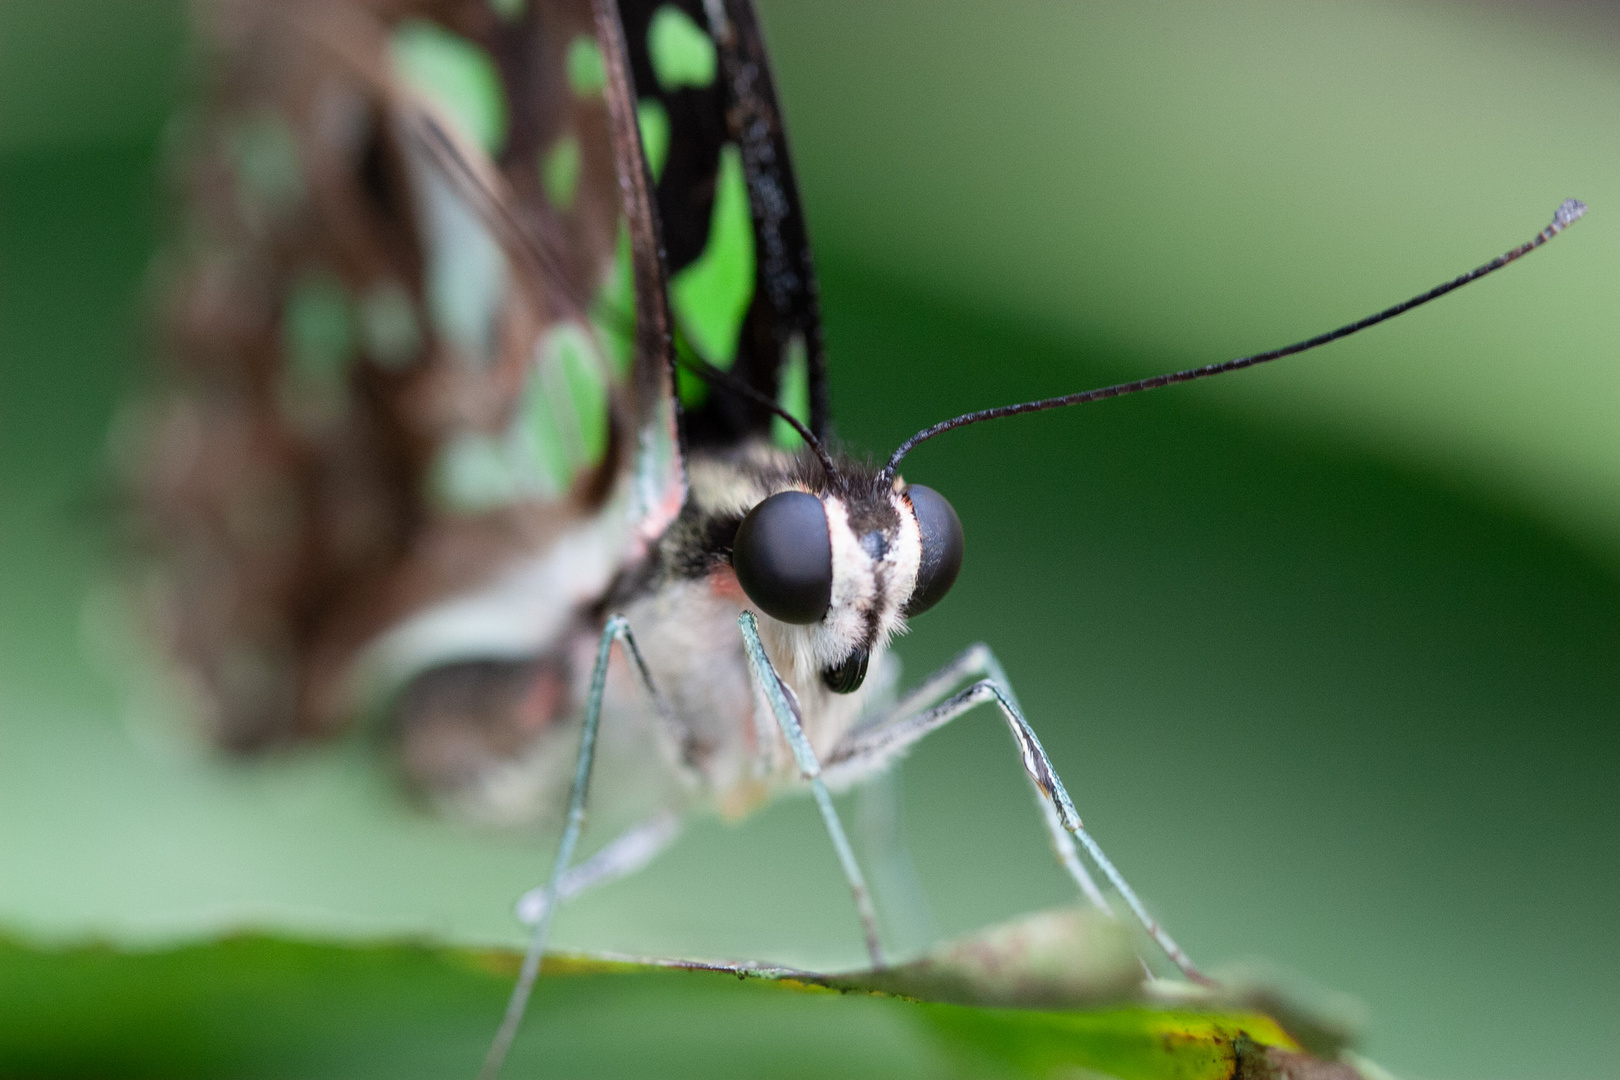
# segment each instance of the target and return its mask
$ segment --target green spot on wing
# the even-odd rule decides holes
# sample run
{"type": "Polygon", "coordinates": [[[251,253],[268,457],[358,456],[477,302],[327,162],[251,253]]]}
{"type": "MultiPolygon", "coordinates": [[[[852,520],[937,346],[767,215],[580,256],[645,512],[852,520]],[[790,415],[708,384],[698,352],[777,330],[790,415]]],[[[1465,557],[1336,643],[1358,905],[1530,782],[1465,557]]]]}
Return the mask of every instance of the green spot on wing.
{"type": "MultiPolygon", "coordinates": [[[[701,407],[708,398],[710,385],[683,364],[676,367],[676,387],[678,396],[684,408],[688,410],[695,410],[701,407]]],[[[677,330],[676,343],[677,356],[683,360],[691,358],[694,354],[684,335],[677,330]]]]}
{"type": "Polygon", "coordinates": [[[643,98],[638,102],[637,111],[638,124],[649,171],[655,182],[660,178],[667,156],[670,139],[670,123],[668,114],[662,103],[655,98],[643,98]]]}
{"type": "Polygon", "coordinates": [[[672,278],[670,286],[671,305],[678,323],[695,350],[712,364],[727,370],[735,358],[740,328],[753,294],[755,268],[752,223],[740,152],[729,143],[721,149],[716,194],[708,241],[700,257],[672,278]]]}
{"type": "Polygon", "coordinates": [[[493,509],[522,499],[555,498],[564,494],[582,469],[597,466],[605,457],[608,441],[608,390],[603,359],[587,327],[565,322],[550,329],[537,344],[517,411],[509,428],[499,436],[468,432],[451,440],[440,453],[430,477],[430,491],[436,502],[451,511],[474,513],[493,509]]]}
{"type": "Polygon", "coordinates": [[[510,22],[516,21],[521,18],[527,8],[527,0],[489,0],[490,6],[501,19],[510,22]]]}
{"type": "Polygon", "coordinates": [[[464,359],[476,365],[492,363],[497,346],[498,328],[507,287],[507,267],[505,255],[480,213],[467,203],[459,189],[437,173],[424,171],[421,186],[423,233],[427,257],[425,289],[429,318],[436,332],[458,349],[464,359]]]}
{"type": "Polygon", "coordinates": [[[494,157],[504,147],[507,131],[505,98],[495,65],[486,53],[472,42],[423,19],[408,19],[393,31],[389,49],[395,68],[407,84],[438,106],[464,136],[494,157]]]}
{"type": "Polygon", "coordinates": [[[251,219],[261,207],[276,214],[297,203],[303,197],[304,187],[296,138],[284,119],[277,112],[265,111],[247,118],[229,129],[224,136],[226,148],[239,181],[239,195],[244,213],[251,219]]]}
{"type": "Polygon", "coordinates": [[[530,493],[554,498],[566,491],[580,470],[598,465],[606,454],[608,430],[608,391],[603,361],[587,328],[574,323],[562,323],[552,328],[537,345],[519,413],[508,438],[508,448],[522,487],[530,493]]]}
{"type": "Polygon", "coordinates": [[[608,427],[608,396],[603,367],[596,348],[586,329],[576,324],[568,323],[554,327],[543,347],[549,355],[546,359],[560,371],[575,441],[575,459],[579,466],[589,467],[598,464],[606,454],[608,427]]]}
{"type": "Polygon", "coordinates": [[[295,377],[300,384],[312,387],[330,387],[340,381],[349,361],[354,345],[353,317],[347,292],[341,280],[329,271],[316,270],[307,272],[296,281],[289,293],[283,315],[282,337],[295,377]]]}
{"type": "Polygon", "coordinates": [[[581,145],[576,135],[570,133],[561,137],[539,160],[539,172],[543,188],[549,201],[555,208],[565,211],[571,209],[575,198],[582,164],[581,145]]]}
{"type": "Polygon", "coordinates": [[[519,488],[508,463],[506,450],[496,439],[477,433],[465,433],[450,440],[440,451],[430,472],[428,481],[430,498],[438,505],[453,512],[474,513],[490,510],[511,502],[518,496],[519,488]]]}
{"type": "Polygon", "coordinates": [[[369,288],[360,304],[359,320],[367,354],[380,366],[391,369],[403,368],[416,358],[421,345],[421,332],[414,305],[406,289],[396,281],[381,281],[369,288]]]}
{"type": "Polygon", "coordinates": [[[605,64],[598,44],[591,36],[579,35],[570,42],[566,59],[566,70],[570,87],[578,97],[600,96],[603,92],[606,84],[605,64]]]}
{"type": "Polygon", "coordinates": [[[542,371],[534,371],[526,387],[517,423],[512,430],[509,442],[514,457],[521,463],[525,485],[540,494],[554,496],[566,489],[571,473],[570,457],[551,384],[542,371]]]}
{"type": "Polygon", "coordinates": [[[635,318],[632,249],[627,225],[621,219],[616,242],[614,260],[592,304],[591,317],[605,347],[616,379],[629,375],[633,359],[635,318]]]}
{"type": "MultiPolygon", "coordinates": [[[[810,394],[807,349],[802,335],[794,335],[786,349],[786,358],[780,372],[777,404],[801,423],[808,427],[810,416],[810,394]]],[[[783,418],[775,417],[772,423],[773,440],[785,449],[796,449],[804,443],[801,437],[783,418]]]]}
{"type": "MultiPolygon", "coordinates": [[[[740,152],[731,144],[722,147],[708,241],[700,257],[672,278],[668,292],[676,326],[676,345],[725,370],[734,363],[741,325],[752,297],[755,271],[752,222],[740,152]]],[[[628,232],[621,221],[614,262],[592,305],[591,316],[617,378],[628,374],[633,354],[635,317],[631,243],[628,232]]],[[[667,117],[661,105],[648,99],[638,109],[650,164],[661,167],[667,139],[667,117]]],[[[677,390],[684,405],[694,409],[706,399],[708,386],[683,368],[677,370],[677,390]]]]}
{"type": "Polygon", "coordinates": [[[671,4],[665,4],[655,11],[648,30],[648,49],[656,78],[663,90],[672,91],[684,86],[700,88],[709,86],[715,81],[717,56],[713,41],[685,12],[671,4]]]}

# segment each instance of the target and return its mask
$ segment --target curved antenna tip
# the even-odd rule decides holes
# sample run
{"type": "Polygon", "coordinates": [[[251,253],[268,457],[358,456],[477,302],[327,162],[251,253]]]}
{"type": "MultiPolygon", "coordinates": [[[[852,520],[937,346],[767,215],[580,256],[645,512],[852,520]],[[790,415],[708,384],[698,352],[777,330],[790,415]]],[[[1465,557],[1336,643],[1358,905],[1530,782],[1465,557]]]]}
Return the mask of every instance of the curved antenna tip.
{"type": "Polygon", "coordinates": [[[1551,222],[1531,240],[1470,271],[1406,301],[1336,329],[1278,349],[1144,379],[1046,399],[992,408],[962,415],[926,428],[904,441],[889,458],[883,475],[893,478],[900,462],[913,447],[949,430],[987,420],[1112,398],[1234,371],[1301,353],[1369,328],[1440,297],[1509,264],[1548,242],[1587,213],[1587,204],[1572,198],[1560,203],[1551,222]]]}
{"type": "Polygon", "coordinates": [[[1586,214],[1588,210],[1588,205],[1577,199],[1570,198],[1565,200],[1556,210],[1552,224],[1555,231],[1560,231],[1572,224],[1586,214]]]}

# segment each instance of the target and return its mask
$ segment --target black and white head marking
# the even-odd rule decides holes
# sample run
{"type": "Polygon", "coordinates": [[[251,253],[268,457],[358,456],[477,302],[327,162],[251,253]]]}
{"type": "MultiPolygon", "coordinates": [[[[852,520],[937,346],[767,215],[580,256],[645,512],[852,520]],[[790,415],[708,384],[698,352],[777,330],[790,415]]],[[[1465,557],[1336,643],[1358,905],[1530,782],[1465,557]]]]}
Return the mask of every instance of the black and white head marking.
{"type": "Polygon", "coordinates": [[[791,654],[786,667],[816,672],[825,688],[844,694],[858,689],[872,657],[905,629],[906,618],[937,601],[954,577],[960,558],[960,527],[943,498],[929,491],[915,509],[905,483],[868,467],[845,461],[830,479],[816,461],[756,446],[745,453],[693,460],[691,499],[682,520],[667,538],[662,561],[664,574],[692,578],[732,569],[741,592],[768,624],[771,639],[791,654]],[[925,530],[932,524],[932,534],[947,533],[946,551],[926,542],[925,530]]]}

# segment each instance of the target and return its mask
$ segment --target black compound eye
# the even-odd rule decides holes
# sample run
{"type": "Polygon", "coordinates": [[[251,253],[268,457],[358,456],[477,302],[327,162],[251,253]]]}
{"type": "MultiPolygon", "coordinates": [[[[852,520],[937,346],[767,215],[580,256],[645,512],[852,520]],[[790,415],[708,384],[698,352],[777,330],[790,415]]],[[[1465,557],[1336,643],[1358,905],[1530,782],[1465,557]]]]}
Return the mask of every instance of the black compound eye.
{"type": "Polygon", "coordinates": [[[822,671],[822,678],[825,685],[835,693],[844,694],[852,693],[861,686],[868,671],[870,654],[866,649],[860,649],[836,667],[822,671]]]}
{"type": "Polygon", "coordinates": [[[766,615],[789,624],[812,624],[822,619],[830,605],[832,586],[832,555],[828,519],[820,499],[801,491],[786,491],[770,496],[751,510],[739,525],[733,542],[732,563],[742,590],[766,615]]]}
{"type": "Polygon", "coordinates": [[[916,586],[905,607],[905,614],[909,616],[918,614],[932,607],[949,591],[961,568],[964,542],[961,524],[956,513],[947,500],[933,489],[920,485],[909,485],[906,491],[918,521],[921,543],[921,558],[916,586]]]}

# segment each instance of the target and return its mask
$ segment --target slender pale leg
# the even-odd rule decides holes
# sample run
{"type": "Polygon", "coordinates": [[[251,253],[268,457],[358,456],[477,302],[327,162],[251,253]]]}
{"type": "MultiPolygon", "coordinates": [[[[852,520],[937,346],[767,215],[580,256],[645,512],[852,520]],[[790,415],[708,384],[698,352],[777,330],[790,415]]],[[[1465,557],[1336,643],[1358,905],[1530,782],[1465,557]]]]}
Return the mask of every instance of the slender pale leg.
{"type": "Polygon", "coordinates": [[[907,842],[903,820],[901,770],[895,766],[863,780],[854,791],[855,801],[853,828],[856,850],[871,885],[887,955],[918,953],[939,939],[939,929],[907,842]]]}
{"type": "Polygon", "coordinates": [[[1107,911],[1106,901],[1079,858],[1071,836],[1076,839],[1155,942],[1189,979],[1207,982],[1181,948],[1147,911],[1139,897],[1083,826],[1080,817],[1041,744],[1025,718],[998,662],[985,645],[974,645],[904,698],[893,713],[852,730],[830,753],[827,764],[828,773],[846,770],[857,773],[877,768],[903,754],[912,744],[978,705],[993,702],[998,706],[1017,745],[1023,766],[1034,788],[1058,859],[1093,905],[1107,911]],[[987,675],[945,701],[933,704],[962,680],[980,672],[987,675]]]}
{"type": "Polygon", "coordinates": [[[754,676],[767,699],[802,774],[808,782],[850,887],[862,924],[867,948],[874,968],[884,967],[876,914],[869,891],[821,774],[821,766],[803,731],[799,709],[794,693],[776,672],[760,640],[754,615],[746,611],[739,616],[739,623],[754,676]]]}
{"type": "MultiPolygon", "coordinates": [[[[674,841],[680,832],[681,820],[676,814],[666,813],[631,827],[585,861],[568,869],[557,886],[556,903],[564,902],[600,885],[628,876],[642,869],[674,841]]],[[[515,906],[517,917],[526,925],[535,926],[546,910],[546,886],[541,885],[520,896],[515,906]]]]}
{"type": "Polygon", "coordinates": [[[495,1080],[517,1033],[538,974],[550,927],[585,819],[587,799],[612,645],[617,640],[631,661],[661,715],[671,715],[654,686],[624,617],[616,613],[608,619],[599,640],[588,697],[565,826],[551,872],[535,906],[539,908],[518,978],[500,1026],[488,1052],[480,1074],[480,1080],[495,1080]]]}
{"type": "MultiPolygon", "coordinates": [[[[1004,687],[1016,710],[1020,706],[997,659],[985,644],[979,643],[968,648],[913,689],[893,708],[851,731],[835,750],[826,767],[836,784],[841,771],[865,772],[882,763],[885,755],[898,756],[932,727],[909,739],[895,737],[898,729],[935,707],[965,680],[986,676],[1004,687]]],[[[1087,900],[1100,910],[1110,912],[1103,895],[1079,857],[1073,838],[1064,826],[1049,796],[1036,785],[1033,792],[1056,857],[1087,900]]]]}

